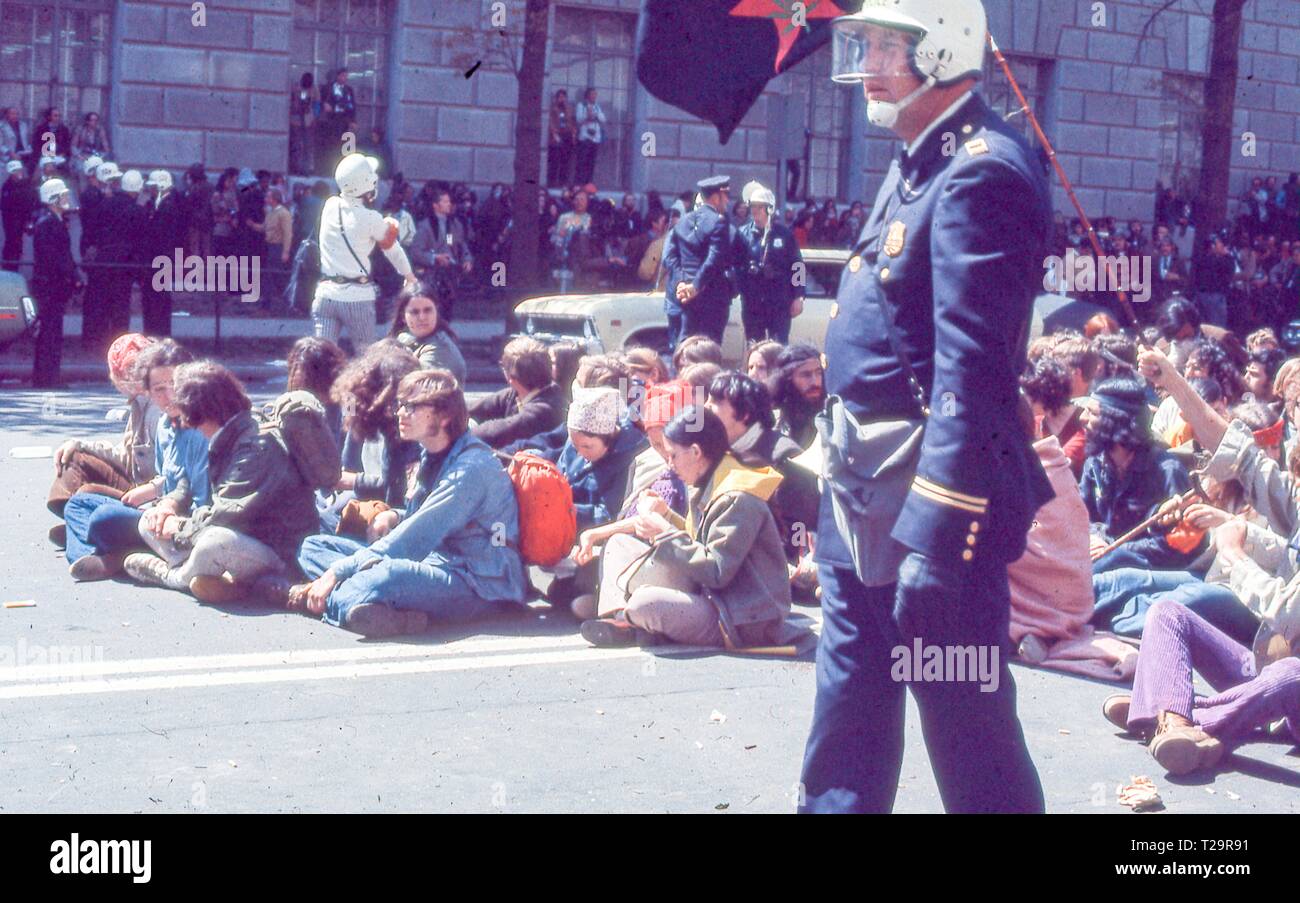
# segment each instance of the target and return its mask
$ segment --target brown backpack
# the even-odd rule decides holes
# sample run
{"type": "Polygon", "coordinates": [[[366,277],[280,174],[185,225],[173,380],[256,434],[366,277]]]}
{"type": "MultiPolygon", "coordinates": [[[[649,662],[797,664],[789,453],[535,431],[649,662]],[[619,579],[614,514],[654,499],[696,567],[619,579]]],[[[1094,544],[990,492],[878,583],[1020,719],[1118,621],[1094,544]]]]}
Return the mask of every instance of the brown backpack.
{"type": "Polygon", "coordinates": [[[524,563],[546,567],[552,566],[568,555],[577,540],[576,510],[570,484],[555,464],[534,454],[522,452],[512,457],[508,473],[514,487],[519,509],[520,539],[520,553],[524,563]]]}

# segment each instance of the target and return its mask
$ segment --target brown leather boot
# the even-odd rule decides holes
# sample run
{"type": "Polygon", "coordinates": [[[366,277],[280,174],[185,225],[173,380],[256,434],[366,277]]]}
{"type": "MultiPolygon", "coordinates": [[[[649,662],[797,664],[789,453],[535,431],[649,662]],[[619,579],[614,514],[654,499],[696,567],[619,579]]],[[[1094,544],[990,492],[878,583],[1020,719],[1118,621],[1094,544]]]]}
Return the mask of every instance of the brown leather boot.
{"type": "Polygon", "coordinates": [[[1219,762],[1225,750],[1222,742],[1211,736],[1184,717],[1170,712],[1160,712],[1157,731],[1148,748],[1157,762],[1171,774],[1180,775],[1203,769],[1211,768],[1219,762]]]}

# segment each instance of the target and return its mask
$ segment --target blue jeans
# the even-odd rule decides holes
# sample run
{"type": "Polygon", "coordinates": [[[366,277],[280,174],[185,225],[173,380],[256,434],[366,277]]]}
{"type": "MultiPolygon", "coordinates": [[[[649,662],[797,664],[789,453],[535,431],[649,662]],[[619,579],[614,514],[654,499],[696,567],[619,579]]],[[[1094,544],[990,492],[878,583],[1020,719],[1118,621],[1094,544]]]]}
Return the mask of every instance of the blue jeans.
{"type": "MultiPolygon", "coordinates": [[[[329,596],[322,620],[335,626],[342,626],[349,610],[358,604],[380,602],[399,609],[422,610],[436,623],[459,623],[472,621],[518,607],[510,603],[485,600],[479,597],[462,577],[446,568],[406,559],[386,558],[372,566],[364,569],[336,586],[329,596]]],[[[363,543],[346,537],[320,534],[308,537],[299,549],[299,564],[306,575],[313,580],[320,576],[336,562],[367,546],[363,543]]]]}
{"type": "Polygon", "coordinates": [[[1228,587],[1204,582],[1194,574],[1184,571],[1153,571],[1137,568],[1120,568],[1093,576],[1095,607],[1091,622],[1095,627],[1129,637],[1142,637],[1148,612],[1157,601],[1165,600],[1183,605],[1240,643],[1250,647],[1260,622],[1228,587]]]}
{"type": "Polygon", "coordinates": [[[138,533],[138,524],[142,516],[141,509],[132,507],[110,497],[91,493],[77,493],[70,498],[64,510],[66,529],[66,559],[70,564],[87,555],[123,551],[143,546],[138,533]]]}
{"type": "Polygon", "coordinates": [[[1010,600],[1006,566],[995,561],[963,567],[936,562],[913,553],[902,563],[898,584],[866,588],[852,571],[822,565],[819,569],[824,620],[817,656],[815,709],[801,774],[807,797],[800,812],[885,813],[893,808],[904,753],[905,689],[911,689],[919,710],[924,738],[945,809],[950,812],[1044,812],[1043,792],[1016,713],[1016,689],[1010,670],[1009,614],[1010,600]],[[940,680],[893,674],[898,651],[911,649],[916,640],[928,646],[980,646],[998,651],[995,690],[987,692],[973,680],[940,680]]]}

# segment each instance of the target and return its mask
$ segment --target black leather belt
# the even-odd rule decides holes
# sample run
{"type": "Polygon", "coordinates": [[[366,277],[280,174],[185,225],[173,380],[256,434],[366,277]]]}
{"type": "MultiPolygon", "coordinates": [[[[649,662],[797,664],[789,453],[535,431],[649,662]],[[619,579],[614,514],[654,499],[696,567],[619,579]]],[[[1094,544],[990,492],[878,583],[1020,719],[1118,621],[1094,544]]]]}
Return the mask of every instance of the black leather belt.
{"type": "Polygon", "coordinates": [[[365,285],[370,284],[372,280],[367,276],[356,277],[334,276],[327,276],[323,275],[319,278],[323,281],[339,284],[354,284],[365,285]]]}

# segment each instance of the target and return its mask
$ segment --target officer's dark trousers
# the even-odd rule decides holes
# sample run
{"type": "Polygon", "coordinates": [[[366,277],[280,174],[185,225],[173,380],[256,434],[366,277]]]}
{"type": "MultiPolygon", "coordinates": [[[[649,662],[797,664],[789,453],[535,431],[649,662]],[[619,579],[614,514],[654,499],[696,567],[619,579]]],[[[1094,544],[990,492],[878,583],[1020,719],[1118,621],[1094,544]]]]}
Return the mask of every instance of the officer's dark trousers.
{"type": "Polygon", "coordinates": [[[771,304],[762,299],[757,299],[752,302],[747,300],[742,303],[742,320],[747,344],[763,339],[770,338],[783,344],[788,344],[791,322],[787,307],[783,317],[781,311],[772,309],[771,304]]]}
{"type": "Polygon", "coordinates": [[[981,692],[993,680],[910,680],[909,685],[919,710],[923,734],[945,809],[950,812],[1043,812],[1042,790],[1016,714],[1015,689],[1009,667],[1009,594],[1005,564],[932,569],[925,559],[909,555],[900,575],[909,589],[899,593],[897,584],[867,589],[851,570],[820,567],[824,621],[817,658],[817,693],[813,722],[803,763],[804,812],[886,813],[893,809],[904,749],[905,683],[894,678],[897,648],[913,649],[913,637],[920,637],[923,646],[984,646],[998,649],[995,692],[981,692]]]}
{"type": "Polygon", "coordinates": [[[682,339],[694,335],[704,335],[721,344],[729,316],[729,303],[725,306],[711,303],[706,305],[701,304],[701,299],[697,298],[683,307],[682,339]]]}
{"type": "Polygon", "coordinates": [[[87,283],[83,296],[83,317],[81,345],[84,350],[95,352],[107,350],[107,336],[111,327],[109,311],[113,274],[110,269],[96,266],[86,266],[87,283]]]}
{"type": "Polygon", "coordinates": [[[63,320],[70,293],[65,290],[51,291],[38,291],[34,292],[38,307],[39,327],[35,343],[32,384],[34,388],[48,388],[59,384],[63,338],[63,320]]]}
{"type": "Polygon", "coordinates": [[[0,257],[3,261],[3,269],[17,272],[18,262],[22,257],[23,237],[23,230],[20,222],[16,219],[5,218],[3,222],[4,238],[3,249],[0,253],[0,257]]]}
{"type": "Polygon", "coordinates": [[[143,321],[142,325],[144,334],[151,336],[170,336],[172,323],[172,297],[170,292],[154,290],[152,283],[152,271],[145,271],[141,277],[141,297],[143,321]]]}
{"type": "Polygon", "coordinates": [[[668,353],[670,357],[675,353],[677,347],[685,336],[683,315],[680,309],[666,308],[665,312],[668,323],[668,353]]]}

